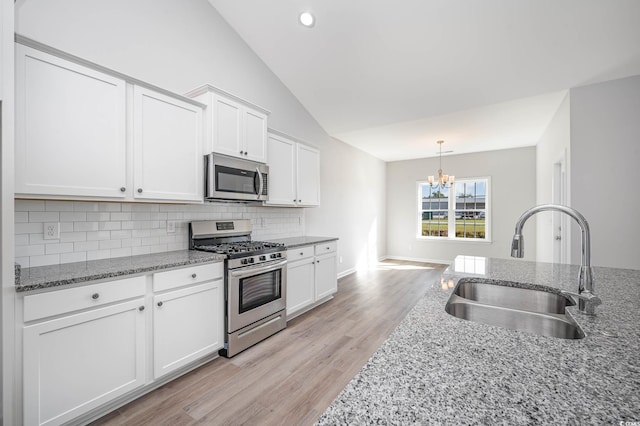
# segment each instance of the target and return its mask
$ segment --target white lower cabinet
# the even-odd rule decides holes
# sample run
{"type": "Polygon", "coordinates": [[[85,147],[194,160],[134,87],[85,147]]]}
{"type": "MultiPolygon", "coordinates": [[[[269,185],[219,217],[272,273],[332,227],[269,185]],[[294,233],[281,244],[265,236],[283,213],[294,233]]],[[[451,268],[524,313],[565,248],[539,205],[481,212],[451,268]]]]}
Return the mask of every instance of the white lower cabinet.
{"type": "Polygon", "coordinates": [[[308,309],[316,303],[324,301],[337,291],[337,241],[288,249],[287,254],[288,263],[287,268],[287,316],[292,318],[308,309]]]}
{"type": "Polygon", "coordinates": [[[144,297],[23,327],[23,412],[25,425],[59,425],[144,385],[145,381],[145,363],[146,359],[144,297]]]}
{"type": "Polygon", "coordinates": [[[218,280],[177,290],[154,296],[153,302],[154,328],[153,334],[154,338],[154,377],[158,378],[206,355],[213,353],[224,346],[224,289],[222,279],[218,280]]]}
{"type": "Polygon", "coordinates": [[[214,353],[224,345],[224,301],[223,264],[219,262],[180,268],[168,271],[40,293],[28,294],[18,298],[17,308],[23,318],[22,327],[18,329],[22,366],[22,425],[57,425],[101,415],[116,398],[133,398],[149,387],[157,385],[159,379],[170,380],[170,373],[190,368],[190,364],[214,353]]]}

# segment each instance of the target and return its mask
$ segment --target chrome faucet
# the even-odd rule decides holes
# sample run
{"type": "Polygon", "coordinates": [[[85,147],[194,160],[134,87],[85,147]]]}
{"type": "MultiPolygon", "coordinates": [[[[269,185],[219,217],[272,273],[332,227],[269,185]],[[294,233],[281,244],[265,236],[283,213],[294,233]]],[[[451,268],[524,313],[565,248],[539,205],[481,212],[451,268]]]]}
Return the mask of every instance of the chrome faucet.
{"type": "Polygon", "coordinates": [[[522,258],[524,254],[524,241],[522,233],[522,229],[526,220],[535,214],[542,211],[556,211],[564,213],[575,219],[581,229],[582,256],[579,277],[578,294],[574,293],[562,291],[563,294],[572,296],[578,299],[579,310],[584,313],[594,315],[596,306],[601,304],[601,299],[594,294],[593,279],[593,272],[590,263],[590,233],[589,226],[584,216],[574,209],[563,205],[549,204],[534,207],[524,212],[515,225],[515,233],[512,241],[511,256],[517,258],[522,258]]]}

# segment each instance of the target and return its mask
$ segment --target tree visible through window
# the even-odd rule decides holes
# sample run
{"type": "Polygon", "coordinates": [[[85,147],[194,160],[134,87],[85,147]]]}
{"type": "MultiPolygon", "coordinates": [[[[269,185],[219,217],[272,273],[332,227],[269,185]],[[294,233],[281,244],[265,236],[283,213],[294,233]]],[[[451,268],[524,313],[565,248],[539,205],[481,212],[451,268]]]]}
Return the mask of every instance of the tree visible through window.
{"type": "Polygon", "coordinates": [[[452,239],[466,239],[489,240],[489,226],[488,222],[489,214],[489,178],[480,178],[478,179],[459,179],[452,188],[444,188],[432,187],[426,182],[420,182],[418,186],[420,220],[419,221],[419,235],[426,237],[444,237],[452,239]]]}

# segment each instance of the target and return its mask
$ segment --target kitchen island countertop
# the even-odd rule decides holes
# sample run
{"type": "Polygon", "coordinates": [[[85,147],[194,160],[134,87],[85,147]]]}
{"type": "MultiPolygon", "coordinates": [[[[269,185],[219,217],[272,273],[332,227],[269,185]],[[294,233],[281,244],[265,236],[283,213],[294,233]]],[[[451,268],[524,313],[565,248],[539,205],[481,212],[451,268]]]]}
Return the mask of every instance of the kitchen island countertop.
{"type": "Polygon", "coordinates": [[[578,266],[505,259],[489,259],[460,256],[443,274],[441,281],[431,284],[425,295],[318,420],[319,425],[354,424],[617,424],[640,422],[640,270],[594,267],[594,292],[603,300],[594,317],[580,314],[574,306],[567,309],[586,333],[585,339],[574,340],[540,336],[455,318],[443,310],[457,280],[464,276],[506,280],[552,287],[577,292],[578,266]]]}
{"type": "Polygon", "coordinates": [[[16,292],[22,292],[50,288],[72,284],[83,283],[102,279],[122,277],[129,275],[138,274],[196,264],[207,263],[224,260],[224,255],[191,250],[181,250],[168,252],[115,258],[26,268],[16,268],[16,292]]]}

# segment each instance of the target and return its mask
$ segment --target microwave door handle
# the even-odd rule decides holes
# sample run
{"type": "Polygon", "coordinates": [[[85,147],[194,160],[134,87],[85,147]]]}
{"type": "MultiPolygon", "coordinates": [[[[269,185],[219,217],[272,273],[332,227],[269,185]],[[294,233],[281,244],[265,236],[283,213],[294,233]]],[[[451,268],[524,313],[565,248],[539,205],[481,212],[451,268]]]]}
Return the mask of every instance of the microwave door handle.
{"type": "Polygon", "coordinates": [[[256,170],[259,181],[259,188],[257,196],[257,199],[261,199],[260,198],[263,192],[264,182],[262,174],[259,167],[256,167],[256,170]]]}
{"type": "Polygon", "coordinates": [[[205,186],[206,196],[211,197],[215,189],[214,186],[215,177],[214,175],[215,171],[213,153],[206,155],[206,161],[207,169],[205,186]]]}
{"type": "Polygon", "coordinates": [[[267,272],[281,268],[285,266],[287,262],[286,260],[273,264],[262,267],[254,268],[242,268],[239,270],[230,271],[230,275],[235,278],[239,278],[245,276],[249,276],[254,275],[258,273],[267,272]]]}

